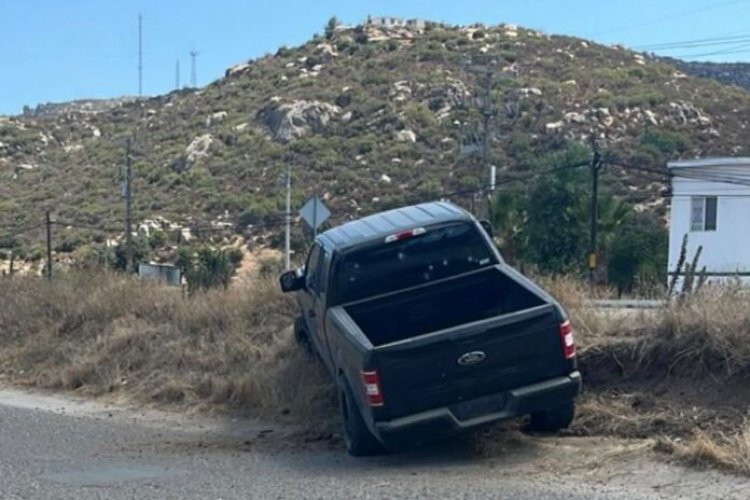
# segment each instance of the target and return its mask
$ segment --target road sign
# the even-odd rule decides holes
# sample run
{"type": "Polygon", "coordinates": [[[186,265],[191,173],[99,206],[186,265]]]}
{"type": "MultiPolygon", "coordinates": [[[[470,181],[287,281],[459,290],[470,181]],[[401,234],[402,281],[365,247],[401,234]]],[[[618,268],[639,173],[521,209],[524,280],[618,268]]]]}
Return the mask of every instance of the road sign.
{"type": "Polygon", "coordinates": [[[322,202],[318,197],[313,197],[307,201],[299,212],[299,214],[312,229],[316,231],[320,225],[324,223],[329,218],[331,214],[327,207],[322,202]]]}

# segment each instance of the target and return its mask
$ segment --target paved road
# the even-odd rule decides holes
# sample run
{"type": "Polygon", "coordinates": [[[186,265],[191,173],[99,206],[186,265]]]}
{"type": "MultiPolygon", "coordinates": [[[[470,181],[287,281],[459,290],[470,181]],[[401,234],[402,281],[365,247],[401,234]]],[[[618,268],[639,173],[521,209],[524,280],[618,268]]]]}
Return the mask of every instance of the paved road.
{"type": "Polygon", "coordinates": [[[508,498],[521,500],[564,499],[743,498],[746,482],[714,474],[699,474],[641,458],[643,450],[620,445],[595,446],[591,441],[579,446],[575,439],[520,444],[492,458],[479,458],[469,446],[457,444],[409,454],[357,460],[346,456],[337,445],[325,442],[310,443],[284,434],[284,428],[270,428],[259,423],[160,417],[149,414],[43,397],[27,397],[16,391],[0,390],[0,499],[166,499],[179,498],[212,499],[299,499],[453,498],[468,499],[508,498]]]}

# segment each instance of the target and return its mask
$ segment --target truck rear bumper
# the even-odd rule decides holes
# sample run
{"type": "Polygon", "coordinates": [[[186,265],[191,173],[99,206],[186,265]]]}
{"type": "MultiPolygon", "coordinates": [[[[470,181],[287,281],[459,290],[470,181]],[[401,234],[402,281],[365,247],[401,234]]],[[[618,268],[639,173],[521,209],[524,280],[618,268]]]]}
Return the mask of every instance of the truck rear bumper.
{"type": "Polygon", "coordinates": [[[478,428],[495,422],[512,418],[551,408],[572,400],[580,394],[582,385],[581,372],[575,371],[566,376],[558,377],[515,389],[489,395],[484,397],[391,420],[375,423],[375,430],[381,440],[387,444],[397,444],[405,439],[411,440],[453,434],[478,428]]]}

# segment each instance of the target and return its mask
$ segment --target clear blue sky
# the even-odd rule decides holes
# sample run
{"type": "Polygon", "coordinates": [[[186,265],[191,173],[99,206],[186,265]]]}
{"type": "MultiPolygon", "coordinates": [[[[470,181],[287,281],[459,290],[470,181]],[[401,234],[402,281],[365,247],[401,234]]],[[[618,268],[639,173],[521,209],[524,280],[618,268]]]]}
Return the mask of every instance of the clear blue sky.
{"type": "Polygon", "coordinates": [[[0,0],[0,51],[0,114],[16,114],[24,104],[137,94],[137,15],[142,13],[144,28],[144,95],[165,93],[174,87],[176,58],[180,60],[183,84],[190,81],[190,48],[198,49],[198,82],[200,86],[220,77],[228,66],[274,51],[281,45],[297,45],[321,30],[333,14],[346,23],[356,24],[369,14],[422,18],[454,24],[486,23],[512,23],[553,33],[574,35],[606,43],[622,43],[635,47],[666,42],[748,35],[733,45],[684,49],[662,53],[679,56],[715,52],[725,52],[698,59],[750,61],[750,0],[529,0],[512,2],[503,0],[95,0],[0,0]]]}

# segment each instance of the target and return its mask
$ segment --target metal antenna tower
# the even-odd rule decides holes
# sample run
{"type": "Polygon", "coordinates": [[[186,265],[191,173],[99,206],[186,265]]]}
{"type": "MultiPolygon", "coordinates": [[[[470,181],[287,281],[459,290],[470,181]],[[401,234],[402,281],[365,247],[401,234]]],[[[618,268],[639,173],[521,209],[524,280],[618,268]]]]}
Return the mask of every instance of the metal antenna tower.
{"type": "Polygon", "coordinates": [[[180,89],[180,63],[179,59],[176,60],[175,71],[175,89],[178,90],[180,89]]]}
{"type": "Polygon", "coordinates": [[[199,54],[199,52],[195,50],[190,50],[191,62],[191,84],[192,88],[197,88],[197,78],[196,59],[199,54]]]}
{"type": "Polygon", "coordinates": [[[138,53],[138,62],[139,84],[139,96],[143,96],[143,82],[142,47],[142,17],[140,13],[138,16],[138,46],[139,44],[138,53]]]}

